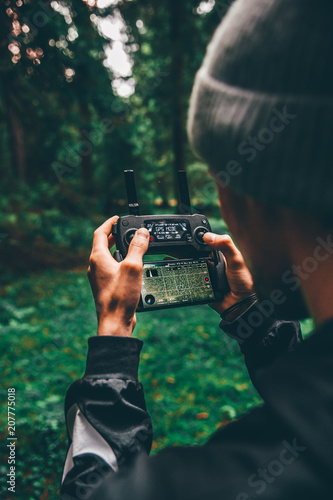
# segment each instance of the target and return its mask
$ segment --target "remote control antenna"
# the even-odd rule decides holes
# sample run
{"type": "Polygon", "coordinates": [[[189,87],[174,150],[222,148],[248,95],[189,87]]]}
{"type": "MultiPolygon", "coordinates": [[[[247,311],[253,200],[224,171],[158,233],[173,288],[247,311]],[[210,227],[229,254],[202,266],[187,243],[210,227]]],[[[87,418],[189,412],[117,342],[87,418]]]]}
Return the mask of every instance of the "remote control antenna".
{"type": "Polygon", "coordinates": [[[191,205],[189,193],[188,186],[186,171],[184,170],[179,170],[178,173],[178,185],[179,189],[180,201],[179,210],[180,214],[189,215],[191,215],[191,205]]]}
{"type": "Polygon", "coordinates": [[[129,213],[131,215],[140,215],[140,211],[138,202],[137,201],[137,196],[135,183],[135,179],[133,170],[124,170],[125,182],[127,194],[129,213]]]}

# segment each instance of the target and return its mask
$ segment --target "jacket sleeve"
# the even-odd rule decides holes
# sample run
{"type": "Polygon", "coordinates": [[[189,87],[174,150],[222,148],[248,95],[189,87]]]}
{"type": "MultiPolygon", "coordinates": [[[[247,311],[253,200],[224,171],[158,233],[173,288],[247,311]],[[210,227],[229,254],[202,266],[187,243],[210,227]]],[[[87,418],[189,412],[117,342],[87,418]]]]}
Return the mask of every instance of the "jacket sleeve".
{"type": "Polygon", "coordinates": [[[263,306],[259,301],[250,306],[247,310],[233,321],[229,322],[224,320],[220,321],[220,328],[230,337],[236,340],[244,357],[252,382],[256,387],[256,373],[261,369],[269,366],[286,353],[294,350],[303,340],[300,325],[298,321],[281,321],[272,316],[263,306]]]}
{"type": "Polygon", "coordinates": [[[152,424],[146,409],[142,386],[138,381],[139,355],[143,342],[135,338],[103,336],[90,338],[86,369],[83,378],[73,383],[68,390],[65,403],[65,410],[69,445],[63,472],[61,488],[62,498],[90,498],[90,492],[108,473],[114,473],[131,464],[138,454],[149,454],[152,441],[152,424]]]}

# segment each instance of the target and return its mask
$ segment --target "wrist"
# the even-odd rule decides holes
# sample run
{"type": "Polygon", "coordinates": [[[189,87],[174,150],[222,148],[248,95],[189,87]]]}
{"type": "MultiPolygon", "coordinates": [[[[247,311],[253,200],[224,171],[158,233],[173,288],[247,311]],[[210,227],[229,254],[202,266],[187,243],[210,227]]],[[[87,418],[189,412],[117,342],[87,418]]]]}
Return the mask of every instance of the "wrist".
{"type": "Polygon", "coordinates": [[[238,307],[232,311],[228,314],[221,314],[221,318],[229,322],[231,322],[238,318],[240,316],[246,311],[253,305],[255,301],[251,302],[249,302],[242,305],[238,307]]]}
{"type": "Polygon", "coordinates": [[[112,336],[131,337],[134,328],[132,320],[128,325],[123,321],[112,316],[113,317],[104,317],[98,319],[98,323],[97,336],[112,336]]]}
{"type": "Polygon", "coordinates": [[[235,319],[247,310],[250,306],[252,304],[256,303],[258,299],[256,293],[252,293],[247,297],[243,298],[235,303],[231,306],[226,309],[222,312],[221,317],[224,320],[231,321],[235,319]]]}

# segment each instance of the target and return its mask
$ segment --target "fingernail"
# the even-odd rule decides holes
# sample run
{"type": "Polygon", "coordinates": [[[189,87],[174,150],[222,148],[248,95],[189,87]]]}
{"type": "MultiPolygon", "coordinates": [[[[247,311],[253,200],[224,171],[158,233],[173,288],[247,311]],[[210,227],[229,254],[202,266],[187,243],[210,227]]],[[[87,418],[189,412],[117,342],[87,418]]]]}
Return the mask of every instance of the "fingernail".
{"type": "Polygon", "coordinates": [[[204,237],[204,241],[208,244],[209,244],[213,243],[215,239],[215,235],[213,233],[209,232],[207,232],[206,234],[205,232],[203,239],[204,237]]]}
{"type": "Polygon", "coordinates": [[[147,229],[143,228],[140,228],[140,229],[136,231],[136,235],[137,235],[146,239],[149,237],[149,233],[147,229]]]}

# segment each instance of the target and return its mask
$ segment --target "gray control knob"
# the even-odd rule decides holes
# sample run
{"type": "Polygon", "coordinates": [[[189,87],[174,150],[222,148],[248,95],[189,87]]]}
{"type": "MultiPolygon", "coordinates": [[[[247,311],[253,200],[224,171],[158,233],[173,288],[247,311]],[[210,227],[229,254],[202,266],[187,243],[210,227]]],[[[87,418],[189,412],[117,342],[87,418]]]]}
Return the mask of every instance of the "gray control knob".
{"type": "Polygon", "coordinates": [[[124,236],[125,242],[129,245],[133,238],[136,232],[136,229],[131,229],[127,231],[124,236]]]}
{"type": "Polygon", "coordinates": [[[195,231],[194,236],[196,241],[200,244],[206,244],[203,239],[204,234],[209,231],[208,230],[208,229],[204,227],[198,227],[195,231]]]}

